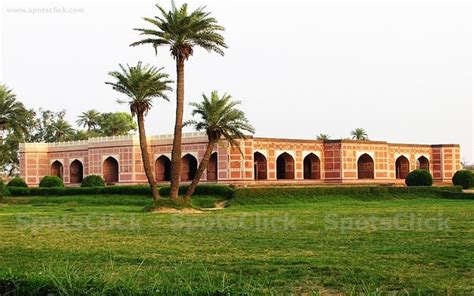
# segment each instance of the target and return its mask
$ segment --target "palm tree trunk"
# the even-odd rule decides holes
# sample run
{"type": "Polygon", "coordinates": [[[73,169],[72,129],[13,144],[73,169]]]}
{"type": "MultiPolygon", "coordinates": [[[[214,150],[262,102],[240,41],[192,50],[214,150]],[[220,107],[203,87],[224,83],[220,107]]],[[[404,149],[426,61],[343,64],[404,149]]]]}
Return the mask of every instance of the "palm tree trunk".
{"type": "Polygon", "coordinates": [[[215,140],[210,140],[208,143],[207,147],[199,166],[194,178],[183,198],[186,203],[188,203],[198,184],[203,173],[207,168],[213,149],[214,145],[218,142],[215,140]]]}
{"type": "Polygon", "coordinates": [[[177,76],[177,89],[176,112],[176,116],[174,133],[172,153],[172,160],[171,175],[170,182],[171,180],[170,191],[170,198],[177,202],[178,196],[179,186],[181,170],[182,138],[183,107],[184,103],[184,59],[176,56],[177,76]]]}
{"type": "Polygon", "coordinates": [[[153,199],[156,203],[160,196],[154,176],[151,163],[148,149],[148,145],[146,135],[144,121],[144,116],[142,112],[137,113],[140,146],[141,150],[142,160],[144,167],[145,173],[147,177],[149,185],[150,185],[153,199]]]}

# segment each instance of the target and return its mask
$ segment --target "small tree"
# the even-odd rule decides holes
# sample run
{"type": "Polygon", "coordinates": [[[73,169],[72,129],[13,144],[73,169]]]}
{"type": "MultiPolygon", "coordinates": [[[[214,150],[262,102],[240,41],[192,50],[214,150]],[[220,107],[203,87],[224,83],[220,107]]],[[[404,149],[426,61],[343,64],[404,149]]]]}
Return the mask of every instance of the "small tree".
{"type": "Polygon", "coordinates": [[[128,100],[123,101],[119,99],[118,103],[127,103],[130,107],[131,115],[137,117],[139,133],[140,146],[145,173],[151,188],[153,199],[158,201],[159,194],[153,172],[148,150],[148,146],[145,129],[145,117],[151,109],[153,105],[153,99],[158,98],[168,100],[166,92],[172,89],[169,85],[172,81],[168,79],[169,75],[162,72],[162,68],[158,69],[147,65],[143,66],[140,61],[137,66],[131,67],[127,65],[127,67],[120,65],[121,71],[110,72],[109,75],[116,79],[116,82],[107,82],[105,83],[111,85],[113,89],[127,96],[128,100]]]}
{"type": "Polygon", "coordinates": [[[328,140],[332,137],[330,135],[322,133],[321,133],[317,136],[317,140],[328,140]]]}
{"type": "Polygon", "coordinates": [[[190,103],[194,108],[192,115],[198,115],[201,117],[200,121],[192,120],[185,122],[185,126],[193,126],[198,131],[206,131],[208,139],[208,144],[195,176],[184,197],[184,201],[187,203],[194,191],[203,173],[206,169],[212,152],[215,145],[222,138],[226,140],[233,146],[239,147],[236,142],[236,139],[241,139],[245,138],[244,131],[254,133],[254,129],[249,123],[244,112],[235,107],[241,103],[238,101],[232,101],[230,95],[225,94],[220,98],[217,91],[213,91],[210,98],[203,94],[203,101],[199,103],[190,103]]]}
{"type": "Polygon", "coordinates": [[[100,115],[102,114],[96,110],[92,109],[87,111],[86,111],[81,114],[76,122],[79,126],[86,128],[88,132],[94,130],[98,127],[99,123],[100,115]]]}
{"type": "Polygon", "coordinates": [[[367,132],[362,128],[357,128],[351,131],[351,135],[352,139],[359,140],[369,140],[367,132]]]}

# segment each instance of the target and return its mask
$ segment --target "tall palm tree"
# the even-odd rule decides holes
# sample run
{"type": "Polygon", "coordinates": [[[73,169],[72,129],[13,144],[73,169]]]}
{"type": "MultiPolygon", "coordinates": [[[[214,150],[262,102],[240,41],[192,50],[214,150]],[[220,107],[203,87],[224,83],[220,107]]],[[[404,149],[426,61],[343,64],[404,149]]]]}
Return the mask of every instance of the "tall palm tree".
{"type": "Polygon", "coordinates": [[[185,125],[191,125],[198,131],[206,131],[208,139],[208,144],[195,176],[184,197],[184,201],[188,202],[196,187],[203,173],[207,167],[211,154],[215,145],[222,138],[226,140],[233,146],[240,148],[236,143],[236,139],[240,139],[245,138],[244,131],[254,133],[254,129],[250,124],[242,111],[235,107],[241,103],[238,101],[232,101],[231,95],[225,94],[220,98],[217,91],[212,91],[210,98],[203,94],[203,101],[199,103],[190,103],[194,108],[191,115],[200,115],[201,121],[192,120],[185,122],[185,125]]]}
{"type": "Polygon", "coordinates": [[[118,103],[128,103],[132,115],[137,117],[139,133],[139,138],[143,164],[146,175],[151,188],[154,201],[159,200],[159,194],[153,172],[148,147],[145,128],[145,117],[153,106],[153,99],[158,98],[168,100],[166,92],[171,90],[170,84],[169,75],[163,72],[161,68],[152,67],[147,65],[143,66],[140,61],[137,66],[131,67],[127,65],[127,67],[120,65],[121,71],[113,71],[108,74],[117,80],[114,82],[107,82],[105,83],[111,85],[113,89],[127,96],[129,100],[123,101],[119,99],[118,103]]]}
{"type": "Polygon", "coordinates": [[[17,101],[16,96],[7,86],[2,84],[0,87],[0,144],[4,143],[3,142],[3,138],[4,130],[8,129],[11,130],[17,134],[22,135],[26,134],[28,129],[28,124],[26,118],[29,112],[21,102],[17,101]]]}
{"type": "Polygon", "coordinates": [[[351,135],[352,139],[359,140],[368,140],[368,135],[364,128],[357,128],[351,131],[351,135]]]}
{"type": "Polygon", "coordinates": [[[86,111],[81,114],[76,122],[79,126],[86,128],[88,132],[97,128],[99,124],[100,115],[102,114],[96,110],[93,109],[86,111]]]}
{"type": "Polygon", "coordinates": [[[177,200],[181,168],[181,151],[183,114],[184,98],[184,71],[185,61],[192,55],[195,46],[201,47],[210,52],[215,52],[221,55],[224,55],[223,49],[228,47],[225,43],[224,38],[221,33],[225,29],[218,24],[216,19],[210,16],[210,13],[205,11],[205,7],[201,7],[193,11],[188,11],[188,5],[184,4],[179,8],[175,6],[174,1],[172,1],[172,9],[167,11],[159,5],[156,5],[161,15],[151,18],[144,18],[144,20],[153,26],[153,29],[146,29],[140,28],[136,29],[146,38],[131,44],[131,46],[136,46],[146,44],[152,44],[156,54],[159,46],[169,46],[171,54],[175,60],[177,74],[176,111],[172,155],[172,163],[170,197],[174,200],[177,200]]]}
{"type": "Polygon", "coordinates": [[[321,133],[317,136],[317,140],[328,140],[332,137],[330,135],[322,133],[321,133]]]}

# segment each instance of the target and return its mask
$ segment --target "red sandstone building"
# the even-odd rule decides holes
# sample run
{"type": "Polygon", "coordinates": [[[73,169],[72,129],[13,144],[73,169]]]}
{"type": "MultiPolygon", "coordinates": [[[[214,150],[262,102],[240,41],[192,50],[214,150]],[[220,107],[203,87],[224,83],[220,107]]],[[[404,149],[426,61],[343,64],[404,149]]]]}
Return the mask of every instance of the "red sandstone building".
{"type": "MultiPolygon", "coordinates": [[[[207,171],[203,176],[203,181],[226,183],[260,184],[291,183],[298,184],[351,183],[355,184],[368,183],[402,183],[408,172],[418,168],[429,170],[437,183],[451,182],[451,178],[455,171],[461,169],[459,145],[444,145],[396,144],[379,141],[329,140],[329,141],[248,137],[240,142],[242,155],[236,147],[232,148],[224,141],[215,146],[207,171]]],[[[53,143],[25,143],[20,146],[20,175],[31,185],[37,185],[44,175],[56,175],[62,178],[66,185],[79,183],[86,175],[100,175],[109,183],[129,184],[146,183],[146,178],[143,168],[138,140],[138,136],[121,136],[117,137],[94,138],[84,141],[53,143]]],[[[183,167],[181,175],[182,181],[189,181],[193,177],[207,144],[207,137],[201,133],[183,134],[183,167]]],[[[150,151],[155,171],[156,181],[167,182],[170,176],[172,135],[149,136],[150,151]]]]}

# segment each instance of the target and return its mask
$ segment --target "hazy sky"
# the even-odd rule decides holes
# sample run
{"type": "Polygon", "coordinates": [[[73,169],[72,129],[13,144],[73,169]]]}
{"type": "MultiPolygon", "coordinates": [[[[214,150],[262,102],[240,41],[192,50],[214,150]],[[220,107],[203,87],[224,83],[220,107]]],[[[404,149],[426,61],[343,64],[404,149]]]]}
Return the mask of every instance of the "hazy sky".
{"type": "MultiPolygon", "coordinates": [[[[326,133],[335,138],[348,137],[351,129],[361,127],[366,129],[371,139],[411,143],[460,143],[464,160],[473,162],[472,43],[472,4],[468,2],[399,2],[377,1],[370,2],[348,1],[224,1],[188,1],[193,8],[204,4],[226,29],[225,37],[229,47],[224,58],[198,49],[186,65],[186,102],[200,100],[201,94],[216,90],[229,93],[242,102],[242,108],[256,128],[256,136],[300,138],[313,138],[320,133],[326,133]]],[[[120,96],[103,83],[108,80],[107,72],[117,69],[119,63],[135,64],[139,60],[163,67],[175,78],[174,61],[164,47],[156,57],[151,46],[133,48],[128,45],[140,38],[133,28],[147,26],[141,17],[157,15],[156,1],[104,1],[74,2],[66,1],[4,2],[2,9],[1,58],[1,81],[6,83],[28,107],[67,110],[69,120],[74,123],[79,113],[92,108],[102,111],[128,111],[127,107],[116,103],[120,96]],[[79,12],[63,12],[69,10],[79,9],[79,12]]],[[[148,118],[147,128],[150,134],[171,133],[174,122],[174,93],[172,102],[157,101],[148,118]]],[[[169,1],[160,1],[164,6],[169,7],[169,1]]],[[[186,104],[186,119],[190,110],[186,104]]]]}

